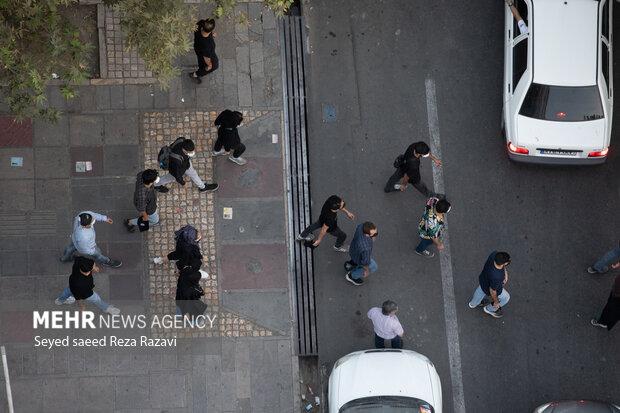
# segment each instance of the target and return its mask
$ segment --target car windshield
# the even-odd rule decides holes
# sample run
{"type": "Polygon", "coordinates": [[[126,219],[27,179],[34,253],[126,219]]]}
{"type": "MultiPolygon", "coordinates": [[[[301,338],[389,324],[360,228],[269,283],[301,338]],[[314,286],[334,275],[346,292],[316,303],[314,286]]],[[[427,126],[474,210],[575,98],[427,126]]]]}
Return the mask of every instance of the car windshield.
{"type": "Polygon", "coordinates": [[[410,397],[394,396],[376,396],[357,399],[349,402],[342,406],[338,413],[435,413],[434,408],[428,403],[420,399],[410,397]]]}
{"type": "Polygon", "coordinates": [[[589,121],[603,118],[604,114],[599,91],[597,85],[576,87],[554,86],[532,83],[527,93],[520,111],[520,115],[543,120],[571,122],[580,121],[589,121]]]}

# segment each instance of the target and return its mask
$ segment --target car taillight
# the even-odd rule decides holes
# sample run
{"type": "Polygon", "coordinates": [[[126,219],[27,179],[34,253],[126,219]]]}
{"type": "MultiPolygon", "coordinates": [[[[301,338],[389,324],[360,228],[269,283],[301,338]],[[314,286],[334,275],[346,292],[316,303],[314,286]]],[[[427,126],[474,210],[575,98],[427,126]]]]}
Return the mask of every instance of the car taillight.
{"type": "Polygon", "coordinates": [[[588,157],[602,157],[607,156],[609,147],[604,149],[599,151],[597,151],[589,152],[588,157]]]}
{"type": "Polygon", "coordinates": [[[520,154],[529,154],[529,150],[527,148],[516,146],[511,142],[509,142],[508,147],[509,151],[520,154]]]}

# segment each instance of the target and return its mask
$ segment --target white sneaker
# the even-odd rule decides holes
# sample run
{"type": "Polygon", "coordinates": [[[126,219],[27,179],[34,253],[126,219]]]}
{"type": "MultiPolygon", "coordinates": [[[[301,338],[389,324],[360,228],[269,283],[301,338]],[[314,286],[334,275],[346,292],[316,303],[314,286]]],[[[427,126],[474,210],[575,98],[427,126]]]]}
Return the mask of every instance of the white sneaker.
{"type": "Polygon", "coordinates": [[[239,157],[235,158],[235,157],[231,155],[228,159],[233,162],[239,165],[244,165],[248,162],[247,161],[245,158],[239,157]]]}
{"type": "Polygon", "coordinates": [[[314,235],[312,234],[310,234],[306,237],[305,238],[300,235],[302,234],[298,234],[296,238],[296,241],[310,241],[314,240],[314,235]]]}
{"type": "Polygon", "coordinates": [[[199,270],[200,274],[201,274],[201,278],[202,280],[206,280],[210,278],[210,277],[207,271],[201,270],[199,270]]]}
{"type": "Polygon", "coordinates": [[[344,253],[348,252],[348,247],[342,246],[339,247],[333,246],[333,248],[335,251],[344,253]]]}
{"type": "Polygon", "coordinates": [[[394,189],[399,190],[400,190],[401,186],[400,184],[395,184],[394,187],[394,189]]]}
{"type": "Polygon", "coordinates": [[[161,257],[155,257],[153,260],[154,263],[158,265],[163,264],[163,258],[161,257]]]}
{"type": "Polygon", "coordinates": [[[109,305],[105,312],[110,314],[112,315],[116,315],[120,314],[120,310],[117,308],[111,305],[109,305]]]}
{"type": "Polygon", "coordinates": [[[55,301],[55,304],[58,305],[63,305],[63,304],[67,305],[74,304],[76,300],[75,299],[73,296],[71,296],[66,299],[67,300],[61,301],[58,297],[55,301]]]}
{"type": "Polygon", "coordinates": [[[223,149],[222,149],[218,151],[213,151],[212,154],[212,156],[219,156],[227,154],[227,152],[223,149]]]}

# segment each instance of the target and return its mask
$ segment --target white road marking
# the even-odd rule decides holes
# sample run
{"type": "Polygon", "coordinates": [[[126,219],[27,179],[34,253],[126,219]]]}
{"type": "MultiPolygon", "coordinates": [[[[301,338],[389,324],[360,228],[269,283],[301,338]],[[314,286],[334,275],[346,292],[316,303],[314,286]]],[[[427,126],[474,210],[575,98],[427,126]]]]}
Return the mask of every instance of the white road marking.
{"type": "MultiPolygon", "coordinates": [[[[459,336],[454,289],[453,275],[450,250],[448,223],[446,218],[443,234],[444,250],[439,255],[443,289],[444,311],[452,388],[454,412],[459,413],[465,413],[465,407],[461,363],[459,336]]],[[[436,97],[435,83],[433,79],[425,79],[426,90],[427,112],[430,140],[431,154],[442,160],[436,97]]],[[[443,172],[442,167],[437,167],[433,162],[433,179],[435,192],[445,193],[443,172]]]]}
{"type": "Polygon", "coordinates": [[[4,346],[0,346],[0,350],[3,367],[3,371],[5,379],[5,384],[7,396],[7,400],[8,408],[9,413],[13,413],[14,411],[12,396],[11,386],[10,382],[8,366],[7,361],[6,351],[4,346]]]}

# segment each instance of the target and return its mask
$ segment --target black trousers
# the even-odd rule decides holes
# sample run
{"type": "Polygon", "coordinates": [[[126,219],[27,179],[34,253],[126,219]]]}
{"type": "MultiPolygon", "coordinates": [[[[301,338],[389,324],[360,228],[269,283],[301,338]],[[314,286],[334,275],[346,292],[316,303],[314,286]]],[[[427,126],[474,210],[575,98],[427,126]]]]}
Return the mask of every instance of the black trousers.
{"type": "Polygon", "coordinates": [[[246,147],[243,143],[239,142],[236,145],[227,147],[223,139],[219,135],[214,145],[214,151],[219,151],[223,148],[228,152],[232,150],[233,151],[232,156],[236,158],[242,155],[246,151],[246,147]]]}
{"type": "Polygon", "coordinates": [[[598,321],[599,323],[607,326],[608,331],[611,330],[620,318],[620,297],[614,297],[611,293],[606,304],[598,321]]]}
{"type": "MultiPolygon", "coordinates": [[[[336,227],[333,229],[328,231],[329,234],[336,237],[335,247],[341,247],[348,236],[340,228],[336,227]]],[[[318,229],[322,228],[323,225],[317,221],[306,228],[301,234],[302,237],[306,237],[312,232],[318,229]]]]}
{"type": "MultiPolygon", "coordinates": [[[[399,191],[399,189],[395,189],[394,185],[399,183],[402,178],[403,178],[404,174],[398,167],[392,176],[388,180],[383,191],[387,193],[392,192],[399,191]]],[[[410,182],[415,188],[425,196],[429,198],[430,192],[422,180],[415,182],[410,182]]]]}
{"type": "Polygon", "coordinates": [[[397,336],[390,340],[381,338],[375,332],[375,348],[385,348],[386,346],[386,341],[390,341],[391,347],[392,348],[402,349],[403,347],[403,341],[401,337],[397,335],[397,336]]]}
{"type": "Polygon", "coordinates": [[[210,71],[209,69],[208,71],[206,62],[204,61],[204,57],[200,55],[197,55],[198,69],[196,72],[196,76],[201,77],[218,69],[219,65],[219,60],[217,56],[218,55],[214,55],[212,59],[211,57],[212,67],[210,71]]]}

